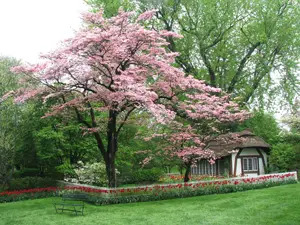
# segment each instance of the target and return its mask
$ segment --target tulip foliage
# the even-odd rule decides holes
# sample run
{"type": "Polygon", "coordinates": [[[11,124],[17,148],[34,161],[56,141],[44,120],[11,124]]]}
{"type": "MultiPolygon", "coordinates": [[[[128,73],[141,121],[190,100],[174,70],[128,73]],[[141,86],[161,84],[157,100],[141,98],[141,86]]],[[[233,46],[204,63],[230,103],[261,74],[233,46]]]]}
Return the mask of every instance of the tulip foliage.
{"type": "Polygon", "coordinates": [[[94,136],[99,150],[105,161],[107,174],[110,188],[116,185],[115,174],[115,160],[118,147],[118,136],[126,122],[132,113],[141,111],[150,113],[159,124],[167,124],[179,116],[195,121],[207,121],[211,123],[218,123],[242,121],[247,115],[245,111],[240,111],[237,105],[229,100],[228,96],[223,94],[220,89],[208,86],[202,81],[185,74],[182,70],[172,66],[178,53],[171,53],[166,50],[168,37],[181,38],[178,34],[163,30],[159,31],[146,29],[142,24],[151,18],[156,11],[148,11],[136,17],[134,13],[120,11],[118,15],[109,19],[104,18],[101,11],[96,13],[88,13],[84,15],[85,27],[76,34],[73,38],[66,40],[60,48],[53,52],[43,56],[42,63],[34,65],[25,65],[13,68],[14,72],[26,74],[29,81],[35,84],[19,90],[15,93],[15,101],[23,102],[36,96],[41,96],[46,101],[51,98],[57,99],[56,103],[44,117],[59,115],[67,116],[74,115],[83,126],[84,130],[94,136]]]}

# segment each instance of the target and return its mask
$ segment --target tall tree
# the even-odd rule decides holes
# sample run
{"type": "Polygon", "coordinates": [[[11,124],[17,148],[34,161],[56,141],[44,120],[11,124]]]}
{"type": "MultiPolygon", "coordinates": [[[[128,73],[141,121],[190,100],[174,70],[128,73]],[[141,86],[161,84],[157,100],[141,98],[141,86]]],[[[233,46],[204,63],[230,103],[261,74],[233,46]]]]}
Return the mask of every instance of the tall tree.
{"type": "MultiPolygon", "coordinates": [[[[18,119],[18,114],[19,110],[18,106],[14,105],[11,100],[5,100],[0,97],[0,185],[8,182],[11,175],[14,163],[15,145],[15,139],[17,132],[16,128],[16,124],[18,119]]],[[[12,58],[4,57],[0,57],[0,96],[3,96],[10,91],[18,88],[17,80],[16,76],[10,71],[10,67],[18,65],[18,61],[12,58]]]]}
{"type": "MultiPolygon", "coordinates": [[[[289,129],[289,130],[284,132],[283,135],[283,146],[284,144],[289,147],[289,149],[285,148],[280,148],[280,144],[278,147],[277,152],[272,151],[272,152],[271,156],[275,156],[273,159],[275,158],[274,162],[275,166],[281,162],[287,162],[286,164],[288,165],[288,169],[293,170],[297,170],[299,173],[300,165],[300,103],[299,99],[295,99],[295,103],[294,106],[295,106],[290,115],[289,115],[281,121],[290,128],[289,129]],[[288,155],[289,152],[290,153],[292,157],[288,158],[289,157],[280,157],[282,154],[283,156],[288,155]],[[276,154],[277,153],[279,157],[276,157],[276,154]],[[290,152],[286,151],[290,150],[290,152]]],[[[278,167],[280,168],[279,164],[278,167]]]]}
{"type": "Polygon", "coordinates": [[[260,110],[261,111],[254,110],[253,112],[253,116],[240,125],[237,130],[240,131],[247,129],[249,129],[256,135],[262,138],[268,143],[272,146],[280,142],[281,137],[280,132],[281,134],[281,130],[278,123],[273,115],[260,110]]]}
{"type": "Polygon", "coordinates": [[[120,7],[127,11],[127,10],[131,10],[134,8],[134,4],[132,0],[108,0],[110,1],[104,0],[85,0],[86,3],[90,5],[93,9],[94,12],[96,12],[100,9],[104,9],[103,12],[104,16],[108,18],[112,17],[117,15],[120,7]]]}
{"type": "Polygon", "coordinates": [[[74,115],[80,123],[84,126],[84,130],[94,136],[99,150],[106,164],[106,169],[110,187],[116,186],[115,173],[115,160],[118,149],[118,137],[129,116],[135,111],[145,111],[151,113],[158,123],[166,123],[174,119],[176,114],[196,120],[203,120],[207,121],[218,120],[219,122],[241,120],[245,117],[245,112],[239,110],[238,105],[230,101],[228,96],[224,95],[219,88],[209,87],[204,82],[185,75],[183,71],[171,65],[174,61],[177,54],[167,52],[163,46],[169,45],[165,38],[172,37],[180,37],[175,32],[148,30],[139,24],[151,18],[156,11],[147,11],[134,20],[133,13],[120,12],[117,16],[110,19],[105,19],[102,13],[87,13],[84,20],[90,25],[77,33],[75,37],[66,41],[63,47],[45,56],[45,62],[37,65],[25,65],[13,68],[16,73],[24,73],[29,79],[42,85],[17,91],[15,101],[21,102],[38,95],[43,95],[46,102],[48,98],[57,97],[61,99],[45,117],[60,114],[68,117],[74,115]]]}
{"type": "MultiPolygon", "coordinates": [[[[262,106],[282,100],[281,104],[290,103],[299,90],[299,79],[297,75],[299,56],[300,37],[299,32],[299,1],[287,0],[275,0],[271,1],[259,0],[248,1],[244,0],[168,0],[160,1],[136,0],[134,6],[136,10],[145,11],[153,8],[158,9],[156,16],[158,21],[146,25],[170,31],[176,31],[185,37],[180,40],[176,40],[172,37],[168,38],[169,43],[168,48],[172,51],[181,53],[176,59],[177,65],[184,69],[187,74],[193,74],[196,78],[206,80],[210,85],[221,88],[228,93],[238,97],[241,105],[253,103],[262,106]]],[[[106,0],[95,0],[93,7],[108,7],[106,0]]],[[[123,6],[123,1],[118,1],[119,6],[123,6]]]]}
{"type": "Polygon", "coordinates": [[[36,99],[29,101],[24,104],[20,104],[22,107],[22,112],[18,114],[19,120],[17,125],[18,135],[15,141],[15,150],[16,154],[15,161],[15,165],[18,169],[25,170],[28,168],[35,168],[38,174],[42,175],[51,176],[59,175],[57,172],[57,168],[62,165],[69,165],[75,163],[80,160],[85,162],[88,157],[91,157],[99,159],[96,148],[94,139],[88,136],[84,136],[80,126],[74,118],[69,118],[58,116],[50,118],[41,118],[57,100],[55,98],[44,104],[40,99],[36,99]]]}

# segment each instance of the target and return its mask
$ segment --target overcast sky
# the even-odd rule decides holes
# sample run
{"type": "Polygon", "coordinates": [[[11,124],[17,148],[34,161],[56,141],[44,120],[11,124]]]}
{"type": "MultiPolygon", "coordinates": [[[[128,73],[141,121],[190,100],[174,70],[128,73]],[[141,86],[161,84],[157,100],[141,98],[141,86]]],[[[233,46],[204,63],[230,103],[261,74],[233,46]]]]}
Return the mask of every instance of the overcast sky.
{"type": "Polygon", "coordinates": [[[37,62],[40,53],[46,53],[56,48],[61,41],[72,36],[76,30],[78,30],[81,25],[81,13],[87,11],[87,7],[83,0],[0,0],[0,56],[11,56],[20,59],[24,62],[28,62],[32,63],[37,62]]]}

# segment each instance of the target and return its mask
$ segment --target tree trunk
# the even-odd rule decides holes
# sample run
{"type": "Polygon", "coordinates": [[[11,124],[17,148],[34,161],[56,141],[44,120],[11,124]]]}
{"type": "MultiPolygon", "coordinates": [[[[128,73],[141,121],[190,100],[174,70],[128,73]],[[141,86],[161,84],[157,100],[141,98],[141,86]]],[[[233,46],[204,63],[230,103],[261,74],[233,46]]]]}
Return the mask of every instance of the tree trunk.
{"type": "Polygon", "coordinates": [[[189,177],[191,168],[191,164],[186,164],[186,169],[184,178],[184,182],[188,182],[190,179],[189,177]]]}
{"type": "Polygon", "coordinates": [[[111,187],[116,187],[116,180],[115,163],[115,159],[116,153],[118,149],[118,145],[117,136],[118,136],[116,128],[116,121],[117,115],[115,111],[111,110],[109,112],[109,119],[107,127],[107,142],[108,140],[107,149],[107,153],[105,159],[106,165],[106,169],[108,181],[108,186],[111,187]]]}
{"type": "Polygon", "coordinates": [[[115,156],[113,156],[111,155],[113,154],[109,154],[112,156],[109,156],[108,157],[108,161],[106,161],[106,170],[108,182],[108,186],[112,188],[117,186],[116,178],[115,167],[115,156]]]}
{"type": "Polygon", "coordinates": [[[184,167],[181,163],[178,167],[178,169],[180,173],[180,175],[184,175],[183,174],[184,167]]]}

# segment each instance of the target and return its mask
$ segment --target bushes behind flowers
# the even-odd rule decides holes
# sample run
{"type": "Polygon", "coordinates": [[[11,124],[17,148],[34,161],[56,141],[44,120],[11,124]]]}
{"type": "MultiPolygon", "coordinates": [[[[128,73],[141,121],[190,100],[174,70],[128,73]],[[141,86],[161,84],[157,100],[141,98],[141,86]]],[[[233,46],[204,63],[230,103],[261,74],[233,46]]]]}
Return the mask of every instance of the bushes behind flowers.
{"type": "Polygon", "coordinates": [[[56,186],[56,181],[52,179],[48,178],[36,177],[25,177],[23,178],[18,178],[12,179],[8,187],[8,190],[21,190],[26,189],[39,188],[56,186]]]}
{"type": "Polygon", "coordinates": [[[148,183],[153,183],[159,181],[160,177],[163,175],[163,171],[161,169],[155,168],[151,168],[153,169],[139,169],[135,171],[133,171],[130,175],[130,177],[127,177],[127,179],[121,183],[137,184],[148,183]]]}

